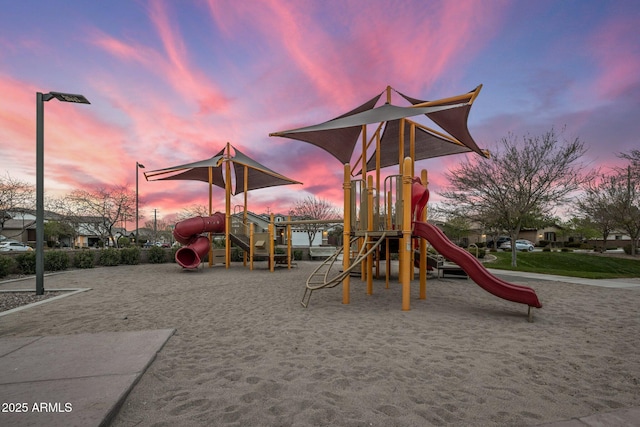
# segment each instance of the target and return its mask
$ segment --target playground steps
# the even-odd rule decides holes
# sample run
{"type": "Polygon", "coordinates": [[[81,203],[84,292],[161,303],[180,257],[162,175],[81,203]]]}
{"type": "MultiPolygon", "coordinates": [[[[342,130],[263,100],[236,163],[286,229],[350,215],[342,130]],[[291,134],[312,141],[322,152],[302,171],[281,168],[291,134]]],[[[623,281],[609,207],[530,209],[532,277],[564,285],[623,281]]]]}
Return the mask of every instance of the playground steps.
{"type": "Polygon", "coordinates": [[[250,248],[249,237],[244,235],[230,233],[229,235],[232,242],[242,249],[244,251],[249,252],[250,248]]]}

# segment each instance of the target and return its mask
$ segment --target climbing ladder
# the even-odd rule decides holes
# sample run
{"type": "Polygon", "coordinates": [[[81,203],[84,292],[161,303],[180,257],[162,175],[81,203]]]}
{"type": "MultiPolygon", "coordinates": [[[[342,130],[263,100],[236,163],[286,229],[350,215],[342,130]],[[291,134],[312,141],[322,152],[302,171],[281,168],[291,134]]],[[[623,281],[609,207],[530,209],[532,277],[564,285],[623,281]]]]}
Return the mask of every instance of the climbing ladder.
{"type": "MultiPolygon", "coordinates": [[[[314,270],[307,280],[301,303],[303,307],[307,308],[313,291],[326,288],[333,288],[342,282],[351,272],[357,266],[365,259],[376,250],[376,248],[385,240],[386,234],[384,231],[368,250],[367,248],[371,243],[368,238],[368,234],[363,235],[365,244],[362,245],[357,255],[348,268],[342,271],[332,278],[328,279],[329,275],[333,266],[343,251],[342,247],[338,250],[330,257],[325,260],[321,265],[314,270]]],[[[361,236],[352,238],[349,247],[363,237],[361,236]]]]}

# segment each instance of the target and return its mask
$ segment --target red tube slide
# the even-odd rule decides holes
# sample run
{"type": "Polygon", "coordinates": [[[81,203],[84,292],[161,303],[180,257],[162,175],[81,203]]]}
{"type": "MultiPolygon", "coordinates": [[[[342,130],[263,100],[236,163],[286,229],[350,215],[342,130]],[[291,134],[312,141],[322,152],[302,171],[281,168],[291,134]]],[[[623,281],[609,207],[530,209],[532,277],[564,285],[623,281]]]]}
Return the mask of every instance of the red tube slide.
{"type": "Polygon", "coordinates": [[[225,216],[222,212],[217,212],[209,217],[194,217],[178,222],[175,226],[173,233],[174,238],[181,244],[186,245],[178,250],[175,255],[176,262],[184,268],[197,268],[201,262],[201,260],[210,250],[209,238],[200,234],[209,232],[218,233],[223,232],[225,227],[225,216]]]}

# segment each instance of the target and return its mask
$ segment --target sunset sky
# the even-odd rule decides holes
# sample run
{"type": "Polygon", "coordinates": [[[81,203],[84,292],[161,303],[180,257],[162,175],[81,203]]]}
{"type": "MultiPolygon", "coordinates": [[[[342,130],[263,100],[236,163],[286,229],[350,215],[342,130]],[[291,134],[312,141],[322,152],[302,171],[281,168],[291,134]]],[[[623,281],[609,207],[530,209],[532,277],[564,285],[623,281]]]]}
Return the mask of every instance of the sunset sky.
{"type": "MultiPolygon", "coordinates": [[[[435,99],[465,93],[483,83],[483,88],[471,111],[468,128],[480,147],[491,149],[508,133],[539,135],[551,129],[565,129],[563,137],[583,139],[589,150],[585,161],[608,168],[620,160],[615,155],[640,147],[640,4],[637,0],[407,1],[350,0],[307,1],[127,0],[97,1],[0,0],[0,174],[35,184],[36,93],[54,91],[83,94],[92,105],[63,103],[53,100],[45,104],[45,189],[47,196],[59,196],[74,189],[125,184],[135,190],[136,160],[148,171],[209,158],[229,142],[256,161],[304,185],[283,186],[249,192],[249,210],[287,213],[295,202],[311,194],[342,206],[342,164],[319,148],[303,142],[268,136],[272,132],[319,123],[343,114],[383,91],[387,85],[414,98],[435,99]]],[[[168,217],[189,206],[208,204],[207,183],[178,181],[146,182],[141,170],[139,188],[142,211],[148,220],[156,208],[159,217],[168,217]]],[[[417,167],[429,169],[432,194],[445,185],[444,172],[472,153],[421,161],[417,167]]],[[[224,210],[224,191],[214,188],[214,209],[224,210]]],[[[232,204],[242,204],[242,196],[236,196],[232,204]]]]}

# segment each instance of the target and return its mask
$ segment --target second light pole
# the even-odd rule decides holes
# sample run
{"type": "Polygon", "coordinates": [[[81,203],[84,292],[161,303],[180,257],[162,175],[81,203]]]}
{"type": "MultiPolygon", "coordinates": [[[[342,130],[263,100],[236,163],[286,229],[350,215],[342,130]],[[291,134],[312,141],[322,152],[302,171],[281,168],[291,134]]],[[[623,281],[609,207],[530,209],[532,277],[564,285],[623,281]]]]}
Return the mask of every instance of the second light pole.
{"type": "Polygon", "coordinates": [[[138,228],[139,212],[139,200],[138,185],[138,181],[139,169],[143,169],[146,167],[138,162],[136,162],[136,223],[135,238],[135,242],[136,246],[139,246],[138,228]]]}

